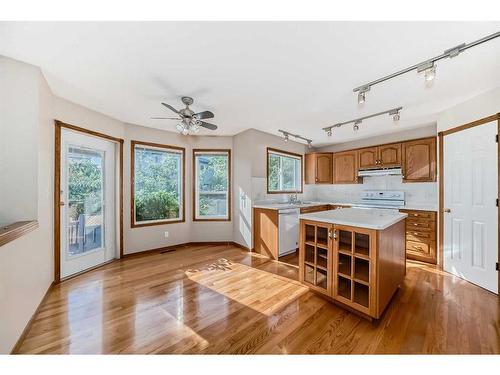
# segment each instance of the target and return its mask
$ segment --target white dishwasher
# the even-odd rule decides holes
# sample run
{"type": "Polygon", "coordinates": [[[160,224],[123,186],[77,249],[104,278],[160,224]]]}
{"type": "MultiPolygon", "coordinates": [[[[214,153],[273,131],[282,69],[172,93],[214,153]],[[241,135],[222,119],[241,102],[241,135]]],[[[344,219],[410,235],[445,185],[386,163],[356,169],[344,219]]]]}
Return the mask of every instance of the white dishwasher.
{"type": "Polygon", "coordinates": [[[278,211],[279,227],[279,257],[293,252],[298,248],[299,236],[299,217],[300,209],[296,208],[292,208],[288,209],[282,209],[278,211]]]}

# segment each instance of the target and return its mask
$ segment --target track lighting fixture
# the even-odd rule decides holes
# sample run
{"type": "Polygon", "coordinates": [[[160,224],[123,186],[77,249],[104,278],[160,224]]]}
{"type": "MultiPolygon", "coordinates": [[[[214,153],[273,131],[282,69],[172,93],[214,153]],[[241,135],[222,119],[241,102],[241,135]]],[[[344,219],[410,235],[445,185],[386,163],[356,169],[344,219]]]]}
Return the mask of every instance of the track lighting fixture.
{"type": "Polygon", "coordinates": [[[390,116],[393,116],[393,121],[396,122],[400,120],[400,111],[401,110],[397,109],[395,110],[394,110],[390,112],[389,113],[390,116]]]}
{"type": "Polygon", "coordinates": [[[364,103],[366,98],[365,99],[366,91],[367,93],[370,89],[370,87],[369,86],[365,86],[360,89],[358,95],[358,104],[362,104],[364,103]]]}
{"type": "Polygon", "coordinates": [[[394,122],[400,120],[400,112],[403,107],[399,107],[362,117],[347,121],[339,123],[323,128],[328,137],[332,135],[332,129],[335,127],[340,127],[347,124],[353,124],[353,130],[355,131],[359,130],[359,126],[363,120],[382,115],[387,114],[393,117],[394,122]]]}
{"type": "Polygon", "coordinates": [[[411,66],[368,83],[352,89],[354,93],[358,93],[358,103],[361,104],[365,102],[365,93],[373,86],[414,70],[418,72],[425,72],[425,81],[428,82],[432,81],[435,77],[436,71],[435,63],[443,59],[456,57],[461,53],[468,49],[494,39],[500,37],[500,32],[497,32],[467,44],[463,43],[461,44],[446,50],[441,54],[426,60],[425,61],[411,66]]]}
{"type": "Polygon", "coordinates": [[[286,142],[288,141],[290,136],[294,137],[295,138],[303,140],[307,142],[308,148],[312,148],[312,140],[301,136],[296,134],[293,134],[283,130],[277,130],[283,134],[284,140],[286,142]]]}

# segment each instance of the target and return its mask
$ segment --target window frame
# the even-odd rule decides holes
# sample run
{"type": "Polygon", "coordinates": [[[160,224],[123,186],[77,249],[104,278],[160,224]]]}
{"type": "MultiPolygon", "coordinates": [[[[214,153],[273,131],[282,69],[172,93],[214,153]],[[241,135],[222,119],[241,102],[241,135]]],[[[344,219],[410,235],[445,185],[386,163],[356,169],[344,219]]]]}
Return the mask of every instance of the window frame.
{"type": "Polygon", "coordinates": [[[231,149],[192,149],[192,167],[193,165],[192,174],[192,218],[193,222],[227,222],[231,221],[232,213],[232,164],[231,149]],[[227,217],[223,218],[210,217],[206,218],[197,218],[196,211],[196,202],[197,176],[196,155],[199,154],[203,155],[205,152],[208,156],[211,153],[226,153],[228,158],[228,203],[228,213],[227,217]]]}
{"type": "Polygon", "coordinates": [[[185,222],[185,202],[186,168],[185,169],[186,161],[186,155],[185,148],[176,146],[143,141],[131,140],[131,195],[130,199],[131,205],[131,228],[137,228],[151,226],[172,224],[185,222]],[[172,220],[166,219],[155,221],[141,222],[137,223],[135,219],[135,147],[138,145],[147,147],[179,151],[182,158],[181,173],[182,173],[181,180],[182,185],[180,190],[182,195],[181,202],[182,207],[180,211],[181,215],[180,219],[174,219],[172,220]]]}
{"type": "Polygon", "coordinates": [[[304,159],[302,154],[300,154],[269,147],[267,147],[266,152],[266,188],[267,194],[288,194],[303,193],[304,177],[304,167],[303,163],[304,159]],[[300,190],[289,190],[269,191],[269,157],[270,153],[275,154],[281,154],[286,156],[290,156],[300,160],[300,173],[301,179],[300,190]]]}

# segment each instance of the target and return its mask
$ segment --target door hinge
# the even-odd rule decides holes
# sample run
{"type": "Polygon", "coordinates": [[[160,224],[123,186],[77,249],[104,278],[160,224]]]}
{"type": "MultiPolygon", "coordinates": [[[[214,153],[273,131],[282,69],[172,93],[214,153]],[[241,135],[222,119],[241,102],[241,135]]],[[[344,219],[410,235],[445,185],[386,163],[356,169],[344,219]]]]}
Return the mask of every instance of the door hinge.
{"type": "Polygon", "coordinates": [[[499,200],[497,197],[496,201],[496,205],[498,208],[499,204],[499,200]]]}
{"type": "Polygon", "coordinates": [[[497,261],[496,266],[496,271],[499,271],[499,264],[497,261]]]}
{"type": "Polygon", "coordinates": [[[498,133],[495,138],[497,144],[499,142],[499,138],[498,133]]]}

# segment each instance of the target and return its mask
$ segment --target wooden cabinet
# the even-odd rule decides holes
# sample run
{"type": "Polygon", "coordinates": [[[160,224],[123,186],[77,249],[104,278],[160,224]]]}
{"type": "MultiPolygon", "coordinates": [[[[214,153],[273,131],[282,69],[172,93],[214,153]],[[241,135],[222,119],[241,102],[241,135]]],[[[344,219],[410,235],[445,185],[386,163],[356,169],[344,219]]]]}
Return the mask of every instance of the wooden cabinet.
{"type": "Polygon", "coordinates": [[[358,150],[358,168],[363,169],[381,167],[385,167],[400,166],[402,157],[402,143],[394,143],[373,147],[364,148],[358,150]]]}
{"type": "Polygon", "coordinates": [[[358,152],[358,167],[361,169],[369,168],[373,168],[377,166],[378,154],[378,148],[376,147],[369,147],[367,148],[359,149],[358,152]]]}
{"type": "Polygon", "coordinates": [[[379,166],[387,167],[394,166],[400,166],[402,162],[402,143],[395,143],[383,145],[378,147],[378,156],[379,166]]]}
{"type": "Polygon", "coordinates": [[[333,182],[337,184],[341,183],[344,184],[353,184],[358,183],[357,170],[358,170],[357,161],[357,150],[347,151],[335,153],[333,155],[333,182]]]}
{"type": "Polygon", "coordinates": [[[332,184],[332,175],[333,177],[332,168],[332,153],[311,153],[305,155],[305,184],[332,184]]]}
{"type": "Polygon", "coordinates": [[[378,319],[381,315],[398,287],[403,282],[405,273],[405,222],[401,221],[383,230],[377,230],[306,220],[302,219],[300,224],[299,280],[311,289],[324,295],[343,305],[360,312],[367,317],[378,319]]]}
{"type": "Polygon", "coordinates": [[[432,182],[436,181],[436,138],[434,137],[404,142],[402,149],[403,173],[403,182],[432,182]]]}
{"type": "Polygon", "coordinates": [[[330,205],[326,204],[324,205],[315,206],[303,207],[299,210],[301,214],[317,212],[323,211],[330,210],[330,205]]]}
{"type": "Polygon", "coordinates": [[[254,251],[258,253],[269,257],[272,259],[278,259],[279,255],[279,227],[278,210],[258,208],[253,208],[254,216],[254,251]]]}
{"type": "Polygon", "coordinates": [[[300,267],[299,280],[312,289],[328,296],[332,296],[332,270],[333,266],[332,237],[333,225],[324,223],[306,221],[302,220],[301,225],[300,238],[301,250],[299,253],[299,263],[303,266],[300,267]]]}
{"type": "Polygon", "coordinates": [[[407,258],[435,264],[437,263],[437,249],[436,216],[436,212],[431,211],[409,210],[399,210],[408,214],[406,221],[406,254],[407,258]]]}

